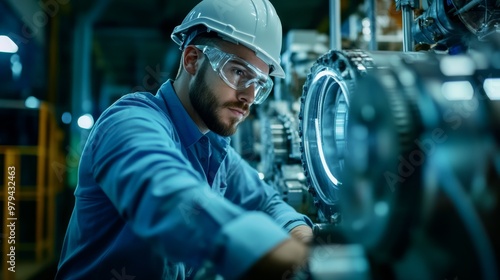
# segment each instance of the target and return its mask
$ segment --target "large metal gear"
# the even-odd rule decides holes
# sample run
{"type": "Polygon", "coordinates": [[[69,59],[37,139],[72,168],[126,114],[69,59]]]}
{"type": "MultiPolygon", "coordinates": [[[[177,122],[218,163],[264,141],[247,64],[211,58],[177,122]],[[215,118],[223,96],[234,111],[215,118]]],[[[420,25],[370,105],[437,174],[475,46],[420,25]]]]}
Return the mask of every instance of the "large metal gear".
{"type": "Polygon", "coordinates": [[[346,149],[346,128],[348,120],[347,112],[352,92],[354,90],[357,78],[365,73],[373,64],[371,57],[361,50],[341,51],[331,50],[319,58],[313,66],[304,86],[299,117],[301,123],[299,129],[301,140],[302,161],[310,191],[315,199],[315,204],[319,210],[319,221],[332,223],[338,221],[339,213],[336,204],[338,200],[338,191],[342,184],[341,172],[344,167],[343,157],[346,149]]]}
{"type": "Polygon", "coordinates": [[[386,255],[379,253],[376,255],[386,261],[399,254],[406,245],[409,231],[414,220],[412,216],[420,201],[418,186],[420,181],[419,170],[396,164],[401,159],[407,159],[409,154],[415,149],[414,139],[419,131],[419,117],[411,98],[412,87],[403,86],[396,72],[383,68],[378,68],[376,77],[370,75],[363,78],[356,91],[356,97],[352,100],[350,110],[350,120],[347,133],[349,139],[348,146],[349,153],[346,157],[345,180],[347,187],[342,189],[339,203],[343,216],[342,230],[350,241],[362,244],[370,252],[387,252],[386,255]],[[407,175],[402,179],[401,174],[407,175]]]}

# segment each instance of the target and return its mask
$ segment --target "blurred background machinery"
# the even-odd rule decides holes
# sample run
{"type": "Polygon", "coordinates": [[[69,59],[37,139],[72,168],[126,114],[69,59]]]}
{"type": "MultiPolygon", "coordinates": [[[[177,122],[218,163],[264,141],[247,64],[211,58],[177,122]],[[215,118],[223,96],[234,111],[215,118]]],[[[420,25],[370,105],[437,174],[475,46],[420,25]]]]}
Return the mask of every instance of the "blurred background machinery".
{"type": "Polygon", "coordinates": [[[500,179],[498,128],[498,116],[494,108],[498,106],[499,71],[493,64],[477,64],[495,53],[476,53],[471,50],[471,55],[447,56],[426,54],[423,58],[398,55],[387,56],[393,67],[381,67],[372,70],[358,82],[355,97],[351,99],[348,122],[346,129],[347,147],[343,157],[345,164],[343,183],[339,192],[338,206],[342,219],[338,229],[349,243],[361,244],[371,262],[375,279],[448,279],[459,278],[498,279],[499,227],[495,220],[499,213],[500,179]]]}
{"type": "MultiPolygon", "coordinates": [[[[486,0],[487,1],[477,0],[472,1],[456,0],[451,1],[427,1],[428,6],[415,20],[415,24],[412,24],[411,30],[417,43],[426,45],[438,49],[447,49],[452,54],[463,51],[470,42],[475,40],[486,41],[490,40],[492,36],[496,36],[500,27],[500,14],[498,1],[486,0]]],[[[410,6],[415,8],[415,5],[410,6]]]]}
{"type": "MultiPolygon", "coordinates": [[[[500,36],[500,4],[496,1],[433,1],[405,28],[403,42],[410,45],[405,52],[346,50],[331,50],[316,60],[304,84],[299,115],[303,164],[308,185],[317,207],[316,247],[308,264],[312,279],[498,279],[500,263],[500,227],[496,221],[500,212],[500,154],[499,150],[500,36]]],[[[416,3],[398,1],[397,7],[416,8],[416,3]]]]}

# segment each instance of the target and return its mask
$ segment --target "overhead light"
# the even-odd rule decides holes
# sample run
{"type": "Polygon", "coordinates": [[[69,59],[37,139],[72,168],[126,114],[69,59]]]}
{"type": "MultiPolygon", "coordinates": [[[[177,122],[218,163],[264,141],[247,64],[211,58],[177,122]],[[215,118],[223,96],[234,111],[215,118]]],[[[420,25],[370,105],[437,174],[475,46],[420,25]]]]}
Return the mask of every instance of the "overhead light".
{"type": "Polygon", "coordinates": [[[21,76],[22,70],[22,63],[20,62],[20,58],[18,54],[12,54],[10,61],[11,61],[11,69],[13,77],[13,78],[17,79],[21,76]]]}
{"type": "Polygon", "coordinates": [[[94,124],[94,120],[92,116],[93,115],[87,114],[80,116],[77,121],[78,126],[84,129],[91,129],[94,124]]]}
{"type": "Polygon", "coordinates": [[[474,61],[470,57],[463,55],[457,55],[453,56],[444,56],[440,62],[440,68],[443,74],[447,76],[466,76],[471,75],[475,72],[476,68],[474,61]]]}
{"type": "Polygon", "coordinates": [[[25,106],[28,108],[34,109],[39,108],[40,104],[40,100],[33,96],[29,96],[25,101],[25,106]]]}
{"type": "Polygon", "coordinates": [[[488,78],[484,80],[483,87],[488,97],[492,100],[500,100],[500,78],[488,78]]]}
{"type": "Polygon", "coordinates": [[[474,90],[472,84],[468,81],[453,81],[451,82],[446,82],[442,84],[442,88],[441,89],[442,93],[447,100],[455,101],[460,100],[470,100],[472,99],[474,94],[474,90]]]}
{"type": "Polygon", "coordinates": [[[0,52],[9,53],[15,53],[18,51],[18,47],[12,40],[12,39],[7,36],[3,35],[0,35],[0,52]]]}

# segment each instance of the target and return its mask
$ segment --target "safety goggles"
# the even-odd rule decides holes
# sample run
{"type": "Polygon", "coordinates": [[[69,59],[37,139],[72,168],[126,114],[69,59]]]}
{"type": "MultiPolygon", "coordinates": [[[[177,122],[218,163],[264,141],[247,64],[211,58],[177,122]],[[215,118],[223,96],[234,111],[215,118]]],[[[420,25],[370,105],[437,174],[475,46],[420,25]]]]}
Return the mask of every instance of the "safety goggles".
{"type": "Polygon", "coordinates": [[[267,98],[273,87],[273,83],[270,77],[257,68],[246,61],[233,54],[228,54],[217,48],[205,45],[194,45],[206,55],[214,71],[218,73],[221,79],[230,87],[236,90],[243,90],[254,84],[254,104],[260,104],[267,98]]]}

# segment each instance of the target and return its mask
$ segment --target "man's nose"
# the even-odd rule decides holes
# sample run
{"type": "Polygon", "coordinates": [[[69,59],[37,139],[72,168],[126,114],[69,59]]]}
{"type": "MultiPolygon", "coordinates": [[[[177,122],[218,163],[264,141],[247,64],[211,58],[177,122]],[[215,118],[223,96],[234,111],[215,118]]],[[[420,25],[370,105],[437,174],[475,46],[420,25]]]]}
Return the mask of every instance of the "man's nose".
{"type": "Polygon", "coordinates": [[[237,91],[239,101],[244,102],[252,105],[255,99],[255,84],[253,83],[248,87],[237,91]]]}

